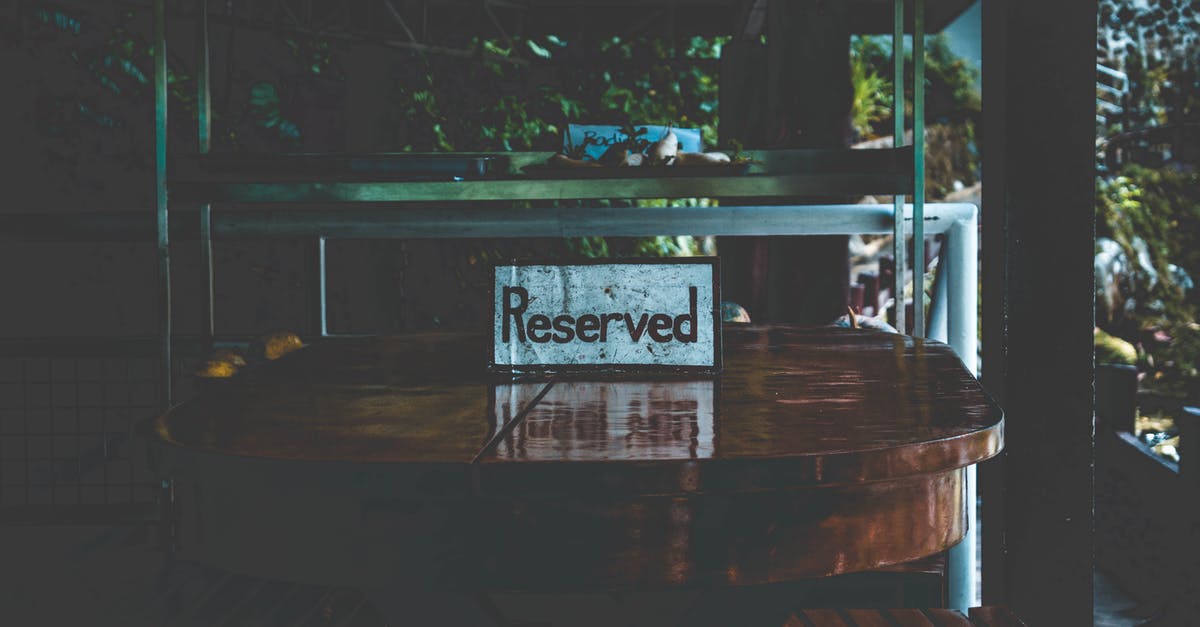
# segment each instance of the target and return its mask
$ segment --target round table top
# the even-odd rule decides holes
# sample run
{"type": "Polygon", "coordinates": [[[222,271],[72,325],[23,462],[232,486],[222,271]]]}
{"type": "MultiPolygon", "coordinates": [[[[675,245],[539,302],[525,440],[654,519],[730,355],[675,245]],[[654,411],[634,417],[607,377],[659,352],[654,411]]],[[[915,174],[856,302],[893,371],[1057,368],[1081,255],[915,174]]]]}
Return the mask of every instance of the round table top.
{"type": "Polygon", "coordinates": [[[442,473],[437,493],[453,493],[456,485],[473,494],[576,492],[584,488],[637,494],[844,485],[943,472],[989,459],[1002,448],[1003,414],[947,345],[906,336],[851,329],[726,325],[724,331],[724,371],[716,376],[565,377],[519,380],[486,372],[486,337],[474,334],[429,333],[404,336],[322,340],[281,359],[219,382],[198,399],[177,407],[155,421],[156,445],[169,455],[217,455],[292,462],[337,463],[381,469],[442,473]]]}

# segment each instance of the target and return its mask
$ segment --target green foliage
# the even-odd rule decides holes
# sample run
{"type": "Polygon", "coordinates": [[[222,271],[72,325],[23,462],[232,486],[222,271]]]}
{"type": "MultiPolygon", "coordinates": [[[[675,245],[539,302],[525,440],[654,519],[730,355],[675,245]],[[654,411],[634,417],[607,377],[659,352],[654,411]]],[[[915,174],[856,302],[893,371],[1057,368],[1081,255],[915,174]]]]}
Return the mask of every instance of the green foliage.
{"type": "Polygon", "coordinates": [[[925,164],[927,193],[929,198],[943,198],[953,190],[956,182],[966,185],[974,184],[978,179],[979,162],[973,123],[969,121],[956,124],[944,123],[932,124],[926,128],[926,157],[925,164]]]}
{"type": "Polygon", "coordinates": [[[1094,333],[1094,344],[1097,363],[1132,365],[1136,365],[1138,358],[1137,350],[1131,343],[1107,333],[1097,327],[1094,333]]]}
{"type": "Polygon", "coordinates": [[[585,237],[567,239],[565,243],[568,253],[573,256],[588,258],[604,258],[613,256],[610,252],[606,238],[602,237],[585,237]]]}
{"type": "Polygon", "coordinates": [[[874,130],[892,117],[892,83],[868,65],[869,54],[863,53],[863,48],[874,45],[870,37],[858,37],[852,45],[851,66],[852,99],[851,126],[856,136],[862,138],[869,137],[874,134],[874,130]]]}
{"type": "Polygon", "coordinates": [[[937,111],[938,115],[952,116],[954,112],[979,113],[982,106],[981,95],[977,85],[980,78],[979,69],[975,67],[967,60],[957,56],[950,50],[946,36],[942,33],[926,39],[926,73],[927,87],[931,94],[949,94],[949,111],[937,111]]]}
{"type": "Polygon", "coordinates": [[[301,39],[289,38],[283,41],[291,53],[299,68],[305,70],[313,76],[318,76],[338,80],[344,80],[345,75],[336,58],[336,49],[327,41],[314,38],[305,38],[301,39]]]}
{"type": "Polygon", "coordinates": [[[267,82],[259,82],[251,86],[249,102],[251,114],[258,123],[264,128],[277,131],[281,139],[295,141],[300,140],[300,132],[295,124],[285,119],[280,109],[280,100],[274,84],[267,82]]]}
{"type": "MultiPolygon", "coordinates": [[[[662,124],[700,128],[705,142],[712,147],[717,141],[717,87],[714,63],[675,62],[665,41],[611,38],[579,45],[552,35],[533,39],[515,39],[512,47],[499,40],[475,39],[470,44],[482,54],[477,60],[431,55],[418,62],[417,55],[400,72],[391,97],[402,114],[393,119],[396,128],[384,131],[404,141],[399,149],[421,151],[559,150],[563,131],[569,123],[662,124]]],[[[714,60],[724,39],[694,37],[681,53],[687,58],[701,60],[714,60]]]]}
{"type": "Polygon", "coordinates": [[[38,9],[35,13],[36,17],[44,23],[52,24],[62,31],[75,35],[80,35],[82,28],[82,20],[58,10],[50,11],[46,9],[38,9]]]}
{"type": "MultiPolygon", "coordinates": [[[[892,134],[890,78],[894,74],[891,36],[853,36],[851,40],[851,70],[854,104],[851,115],[860,138],[867,139],[892,134]]],[[[979,70],[968,61],[955,55],[950,49],[945,34],[927,35],[925,42],[926,121],[930,123],[944,121],[957,123],[977,119],[981,111],[981,96],[978,88],[979,70]]],[[[906,125],[911,129],[913,68],[911,46],[905,49],[904,72],[906,125]]]]}
{"type": "Polygon", "coordinates": [[[1196,323],[1198,307],[1196,292],[1180,282],[1184,277],[1175,266],[1191,277],[1200,277],[1200,173],[1167,167],[1154,169],[1136,165],[1127,165],[1113,177],[1098,180],[1096,196],[1097,210],[1097,235],[1115,240],[1133,264],[1136,277],[1131,296],[1135,303],[1133,318],[1137,328],[1124,333],[1140,344],[1147,355],[1147,365],[1164,384],[1195,377],[1200,360],[1200,327],[1196,323]],[[1140,262],[1138,252],[1144,247],[1146,253],[1140,262]]]}
{"type": "Polygon", "coordinates": [[[1200,123],[1200,49],[1195,46],[1195,15],[1190,10],[1178,15],[1155,3],[1109,2],[1100,4],[1098,50],[1105,65],[1125,71],[1127,91],[1120,103],[1122,112],[1105,114],[1106,127],[1097,131],[1112,140],[1104,146],[1110,159],[1117,156],[1128,163],[1115,171],[1105,172],[1097,179],[1097,235],[1115,240],[1132,266],[1133,284],[1125,287],[1133,301],[1131,324],[1120,331],[1139,346],[1146,382],[1156,388],[1177,391],[1189,381],[1195,387],[1200,363],[1200,328],[1196,321],[1200,306],[1192,281],[1200,278],[1200,175],[1195,168],[1196,150],[1185,134],[1163,143],[1168,134],[1139,134],[1143,130],[1165,126],[1183,128],[1200,123]]]}
{"type": "Polygon", "coordinates": [[[1200,60],[1200,55],[1187,62],[1171,63],[1169,59],[1156,59],[1152,57],[1144,57],[1137,51],[1132,51],[1126,60],[1128,84],[1128,93],[1121,103],[1123,109],[1121,113],[1106,116],[1108,126],[1102,131],[1109,136],[1122,132],[1172,124],[1191,124],[1200,123],[1200,74],[1196,67],[1200,60]]]}
{"type": "MultiPolygon", "coordinates": [[[[534,39],[515,39],[511,48],[499,40],[473,40],[471,45],[483,54],[478,60],[432,56],[405,66],[391,93],[399,114],[389,121],[396,127],[382,131],[397,137],[403,150],[432,151],[560,150],[566,125],[573,123],[598,123],[620,125],[631,131],[639,148],[651,140],[636,134],[642,124],[657,124],[699,128],[706,146],[717,145],[717,86],[714,63],[726,38],[692,37],[681,51],[671,51],[666,41],[614,37],[582,44],[551,35],[534,39]],[[677,61],[677,52],[689,61],[677,61]]],[[[691,238],[659,237],[645,238],[582,238],[565,241],[565,254],[583,257],[696,254],[700,246],[691,238]]]]}
{"type": "Polygon", "coordinates": [[[1098,181],[1097,189],[1097,235],[1116,240],[1129,256],[1134,256],[1134,238],[1140,238],[1147,243],[1153,272],[1158,274],[1163,285],[1160,298],[1183,292],[1171,277],[1170,265],[1175,264],[1194,276],[1200,272],[1200,173],[1167,167],[1154,169],[1132,164],[1123,168],[1116,176],[1098,181]]]}
{"type": "MultiPolygon", "coordinates": [[[[927,192],[930,198],[941,198],[953,190],[956,182],[971,186],[979,177],[979,139],[975,130],[981,110],[980,96],[977,84],[979,73],[970,63],[952,54],[942,34],[926,37],[926,176],[927,192]]],[[[852,93],[851,126],[858,140],[866,140],[893,135],[892,92],[893,61],[890,37],[854,36],[851,40],[851,77],[852,93]]],[[[906,126],[911,129],[912,101],[911,85],[913,74],[911,49],[905,52],[906,126]]]]}

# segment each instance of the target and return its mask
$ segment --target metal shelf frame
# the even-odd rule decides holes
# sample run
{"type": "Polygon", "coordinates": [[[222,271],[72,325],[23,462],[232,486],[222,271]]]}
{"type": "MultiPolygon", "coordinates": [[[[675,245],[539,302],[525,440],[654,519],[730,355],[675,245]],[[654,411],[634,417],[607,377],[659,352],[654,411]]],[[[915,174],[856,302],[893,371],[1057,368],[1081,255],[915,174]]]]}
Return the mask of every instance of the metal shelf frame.
{"type": "MultiPolygon", "coordinates": [[[[896,320],[898,328],[905,329],[906,238],[913,236],[913,259],[923,261],[926,233],[949,233],[944,305],[934,304],[932,324],[928,325],[918,290],[913,317],[914,335],[924,336],[928,327],[938,339],[948,340],[971,370],[975,371],[977,215],[974,205],[925,205],[924,90],[914,88],[913,146],[904,147],[904,66],[905,0],[893,0],[893,87],[894,147],[889,153],[906,162],[900,169],[865,172],[850,166],[840,171],[797,169],[735,177],[691,177],[572,180],[509,179],[453,182],[208,180],[170,182],[167,164],[167,52],[165,0],[153,0],[156,134],[156,222],[161,408],[172,406],[171,351],[173,334],[170,285],[171,200],[199,203],[198,225],[204,277],[204,340],[211,346],[214,334],[212,237],[314,235],[317,245],[322,329],[324,333],[324,242],[326,237],[484,237],[614,235],[654,235],[681,230],[712,235],[778,235],[874,233],[891,232],[894,236],[896,320]],[[760,205],[695,208],[469,209],[439,207],[438,203],[476,201],[699,197],[749,198],[853,194],[893,194],[892,207],[853,205],[760,205]],[[214,218],[212,203],[356,204],[359,208],[336,210],[239,211],[214,218]],[[905,194],[912,194],[913,203],[905,205],[905,194]]],[[[211,148],[211,95],[207,0],[198,0],[197,36],[198,142],[201,159],[211,148]]],[[[966,610],[974,590],[974,544],[967,539],[950,551],[948,570],[950,607],[966,610]]],[[[924,85],[925,0],[909,0],[913,6],[912,32],[915,87],[924,85]]],[[[970,525],[975,525],[974,470],[970,468],[967,499],[970,525]]],[[[924,285],[924,263],[915,263],[913,286],[924,285]]],[[[820,163],[822,154],[812,153],[809,163],[820,163]]],[[[758,156],[770,163],[774,155],[765,153],[758,156]]]]}

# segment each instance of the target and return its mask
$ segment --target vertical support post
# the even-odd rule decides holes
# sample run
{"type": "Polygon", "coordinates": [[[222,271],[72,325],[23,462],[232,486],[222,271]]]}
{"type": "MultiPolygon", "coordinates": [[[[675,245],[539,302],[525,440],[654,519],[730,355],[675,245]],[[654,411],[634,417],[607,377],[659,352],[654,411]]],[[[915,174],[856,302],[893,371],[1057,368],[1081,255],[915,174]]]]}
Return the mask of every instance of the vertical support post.
{"type": "MultiPolygon", "coordinates": [[[[211,98],[210,57],[208,23],[208,0],[198,0],[199,11],[196,43],[197,55],[197,107],[198,129],[198,153],[203,154],[209,153],[211,148],[211,98]]],[[[205,349],[212,350],[215,331],[215,301],[211,217],[211,205],[206,203],[200,206],[200,248],[202,269],[205,286],[202,295],[202,337],[205,349]]]]}
{"type": "MultiPolygon", "coordinates": [[[[1187,624],[1194,621],[1200,606],[1196,592],[1200,583],[1196,574],[1200,561],[1194,550],[1175,550],[1174,572],[1169,574],[1174,594],[1170,594],[1164,618],[1166,624],[1187,624]]],[[[1200,486],[1200,408],[1188,405],[1183,407],[1177,419],[1180,430],[1179,449],[1179,485],[1181,493],[1195,495],[1200,486]]],[[[1200,506],[1194,497],[1181,499],[1181,510],[1177,515],[1177,542],[1180,547],[1194,547],[1200,533],[1200,506]]]]}
{"type": "MultiPolygon", "coordinates": [[[[946,264],[942,277],[945,281],[949,313],[946,319],[947,341],[971,373],[977,373],[978,294],[977,288],[978,256],[978,212],[973,210],[969,218],[955,221],[947,233],[946,250],[942,263],[946,264]]],[[[977,500],[977,467],[973,465],[966,469],[965,496],[968,526],[964,540],[950,549],[947,559],[948,607],[964,611],[975,605],[976,575],[976,527],[978,523],[977,500]]]]}
{"type": "Polygon", "coordinates": [[[313,295],[314,317],[319,337],[326,337],[328,333],[326,252],[326,238],[321,236],[316,239],[314,272],[317,279],[316,289],[313,295]]]}
{"type": "MultiPolygon", "coordinates": [[[[1200,428],[1200,407],[1185,405],[1182,409],[1182,414],[1179,418],[1180,436],[1180,445],[1179,449],[1180,461],[1179,468],[1182,485],[1192,489],[1200,487],[1200,428]]],[[[1188,514],[1195,514],[1195,499],[1182,499],[1192,506],[1187,509],[1188,514]]]]}
{"type": "Polygon", "coordinates": [[[913,336],[924,337],[926,333],[924,302],[925,250],[924,239],[925,164],[924,125],[924,0],[915,0],[913,21],[914,105],[913,132],[914,159],[913,230],[913,295],[914,305],[913,336]]]}
{"type": "MultiPolygon", "coordinates": [[[[905,195],[893,196],[894,224],[894,239],[893,246],[894,268],[893,292],[894,298],[895,326],[902,334],[906,329],[905,310],[906,247],[905,210],[905,195]]],[[[894,130],[893,147],[898,148],[904,146],[904,51],[904,0],[894,0],[893,57],[893,108],[894,130]]]]}
{"type": "Polygon", "coordinates": [[[158,281],[158,295],[157,310],[159,322],[158,327],[161,345],[159,369],[160,373],[159,405],[161,410],[167,410],[172,404],[172,350],[171,283],[169,241],[168,194],[166,177],[168,105],[167,76],[167,55],[164,0],[154,0],[154,17],[155,180],[156,190],[158,281]]]}
{"type": "Polygon", "coordinates": [[[989,391],[1001,401],[1005,416],[1005,449],[1001,458],[980,466],[987,483],[983,505],[992,552],[985,555],[990,600],[1007,605],[1030,625],[1087,625],[1092,621],[1094,552],[1094,402],[1095,90],[1095,43],[1098,3],[1051,3],[1034,0],[987,0],[983,6],[985,148],[983,158],[986,284],[986,381],[989,391]]]}
{"type": "MultiPolygon", "coordinates": [[[[1005,94],[1008,88],[1006,68],[1008,14],[1011,8],[1006,0],[989,0],[982,3],[982,67],[983,93],[989,94],[983,110],[982,127],[989,137],[998,137],[1001,141],[985,142],[982,148],[983,175],[989,182],[983,192],[982,204],[990,210],[981,216],[982,348],[981,377],[985,390],[1003,407],[1007,407],[1004,382],[1007,375],[1006,301],[1007,297],[1007,250],[1005,192],[1000,186],[1006,178],[1004,161],[1005,139],[1007,135],[1005,94]]],[[[1007,452],[1003,452],[979,470],[979,484],[984,525],[981,530],[983,605],[1009,605],[1005,545],[1005,472],[1007,452]]]]}
{"type": "Polygon", "coordinates": [[[1134,432],[1137,410],[1137,369],[1134,365],[1097,363],[1095,376],[1096,418],[1096,434],[1103,434],[1115,431],[1134,432]]]}

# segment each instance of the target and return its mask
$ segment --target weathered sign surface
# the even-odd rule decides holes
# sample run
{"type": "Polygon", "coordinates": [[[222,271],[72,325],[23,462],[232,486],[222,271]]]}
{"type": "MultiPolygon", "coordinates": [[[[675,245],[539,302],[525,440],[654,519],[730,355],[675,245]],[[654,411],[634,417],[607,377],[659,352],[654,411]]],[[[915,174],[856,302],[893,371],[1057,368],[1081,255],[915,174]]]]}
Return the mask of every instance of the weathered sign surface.
{"type": "Polygon", "coordinates": [[[612,370],[617,371],[645,370],[715,372],[720,368],[720,326],[718,270],[715,258],[693,258],[680,260],[615,260],[575,265],[557,265],[523,261],[494,268],[494,317],[492,369],[511,372],[612,370]]]}

